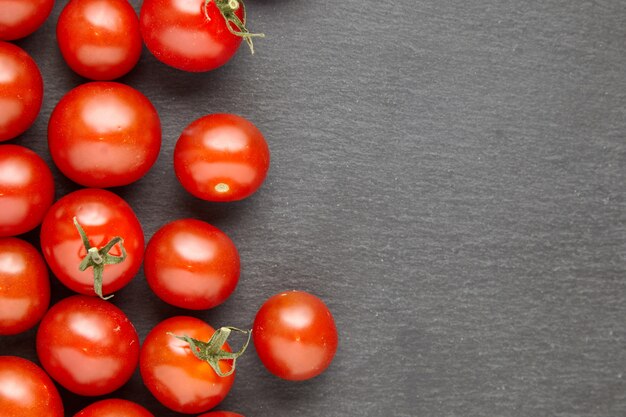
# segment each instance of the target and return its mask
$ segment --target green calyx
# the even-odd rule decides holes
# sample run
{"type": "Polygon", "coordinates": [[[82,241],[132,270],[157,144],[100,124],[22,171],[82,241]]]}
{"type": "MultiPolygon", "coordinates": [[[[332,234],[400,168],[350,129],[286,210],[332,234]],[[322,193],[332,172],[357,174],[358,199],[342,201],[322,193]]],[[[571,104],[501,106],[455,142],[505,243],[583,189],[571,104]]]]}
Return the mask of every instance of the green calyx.
{"type": "Polygon", "coordinates": [[[101,299],[106,300],[114,296],[103,297],[102,287],[103,283],[103,274],[105,265],[116,264],[123,262],[126,258],[127,254],[123,244],[123,239],[120,237],[115,237],[108,242],[105,246],[100,249],[91,246],[88,238],[83,228],[78,222],[75,216],[73,222],[82,240],[84,246],[87,251],[87,255],[83,259],[79,266],[79,271],[84,271],[89,268],[93,268],[94,278],[94,291],[101,299]],[[108,254],[115,245],[119,245],[122,255],[120,256],[115,256],[108,254]]]}
{"type": "Polygon", "coordinates": [[[243,38],[248,45],[252,54],[254,54],[253,37],[263,38],[266,36],[262,33],[250,33],[246,26],[246,15],[245,6],[243,0],[205,0],[205,14],[208,19],[208,14],[206,11],[206,7],[212,2],[214,2],[225,21],[228,29],[232,34],[243,38]],[[243,20],[237,16],[236,11],[241,7],[243,11],[243,20]],[[234,25],[236,29],[233,28],[234,25]]]}
{"type": "Polygon", "coordinates": [[[193,354],[199,359],[208,363],[218,376],[223,377],[231,375],[236,370],[236,361],[245,351],[250,341],[252,330],[243,330],[233,327],[221,327],[216,331],[208,342],[204,342],[190,337],[186,335],[180,336],[171,333],[167,333],[170,335],[188,343],[193,354]],[[229,352],[222,349],[222,347],[232,332],[234,331],[247,335],[247,340],[240,350],[236,352],[229,352]],[[219,360],[232,360],[231,369],[225,373],[220,369],[219,360]]]}

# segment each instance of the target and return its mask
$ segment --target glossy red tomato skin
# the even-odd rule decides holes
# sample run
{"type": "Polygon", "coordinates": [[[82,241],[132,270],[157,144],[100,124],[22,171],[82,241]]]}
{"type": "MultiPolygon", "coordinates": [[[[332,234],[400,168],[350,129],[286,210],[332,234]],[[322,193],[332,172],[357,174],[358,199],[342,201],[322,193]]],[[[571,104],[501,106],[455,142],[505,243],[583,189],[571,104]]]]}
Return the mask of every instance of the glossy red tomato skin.
{"type": "Polygon", "coordinates": [[[54,0],[0,0],[0,36],[0,40],[14,40],[22,38],[29,35],[37,30],[45,21],[48,17],[54,5],[54,0]]]}
{"type": "Polygon", "coordinates": [[[256,126],[242,117],[231,114],[211,114],[198,119],[185,128],[177,142],[174,153],[174,166],[176,175],[185,189],[195,196],[204,200],[222,202],[241,200],[253,194],[262,184],[269,168],[270,158],[269,148],[262,134],[256,126]]]}
{"type": "Polygon", "coordinates": [[[71,69],[83,77],[94,80],[111,80],[121,77],[133,69],[139,60],[143,43],[140,32],[138,18],[134,10],[127,0],[71,0],[65,7],[58,19],[56,31],[58,44],[64,59],[71,69]]]}
{"type": "Polygon", "coordinates": [[[231,239],[223,232],[210,224],[194,219],[182,219],[169,223],[158,230],[148,243],[144,258],[144,271],[148,284],[158,297],[171,305],[194,310],[200,310],[212,308],[224,302],[235,289],[240,275],[240,261],[237,249],[231,239]]]}
{"type": "MultiPolygon", "coordinates": [[[[82,189],[66,195],[60,199],[50,208],[42,224],[40,238],[43,254],[54,275],[67,287],[76,292],[87,295],[95,295],[93,287],[93,272],[92,267],[80,272],[78,268],[87,252],[73,221],[74,215],[87,235],[92,246],[101,248],[116,236],[123,237],[127,258],[122,263],[105,266],[103,276],[103,294],[110,294],[124,287],[136,275],[140,268],[145,244],[142,228],[132,209],[123,199],[111,192],[99,189],[82,189]]],[[[122,252],[117,244],[110,252],[111,255],[120,256],[122,252]]]]}
{"type": "Polygon", "coordinates": [[[213,411],[215,412],[211,412],[203,414],[197,417],[244,417],[243,415],[232,412],[224,411],[213,411]]]}
{"type": "Polygon", "coordinates": [[[0,335],[12,335],[24,332],[38,323],[45,313],[48,307],[50,299],[50,286],[47,268],[42,257],[36,249],[28,242],[15,238],[0,238],[0,335]]]}
{"type": "Polygon", "coordinates": [[[154,417],[154,415],[140,405],[130,401],[121,399],[106,399],[94,403],[88,406],[73,416],[76,417],[154,417]]]}
{"type": "MultiPolygon", "coordinates": [[[[140,22],[141,34],[148,49],[160,61],[175,68],[191,72],[203,72],[213,70],[227,63],[237,51],[243,39],[229,32],[224,19],[213,2],[207,4],[205,16],[205,0],[144,0],[140,13],[140,22]]],[[[243,20],[243,10],[240,6],[236,13],[243,20]]]]}
{"type": "MultiPolygon", "coordinates": [[[[201,320],[192,317],[182,316],[176,316],[163,321],[153,328],[147,336],[142,345],[140,356],[140,367],[141,375],[145,385],[161,404],[177,412],[191,414],[204,412],[218,405],[226,396],[230,390],[234,381],[235,373],[225,377],[218,376],[208,364],[194,356],[187,342],[178,339],[168,334],[185,335],[203,341],[208,341],[215,331],[211,326],[201,320]]],[[[224,361],[220,361],[220,367],[224,373],[230,370],[230,365],[224,361]]],[[[230,347],[226,343],[222,348],[230,352],[230,347]]]]}
{"type": "Polygon", "coordinates": [[[24,50],[10,43],[0,41],[0,142],[15,138],[26,131],[33,124],[39,113],[43,98],[43,82],[40,71],[35,62],[24,50]]]}
{"type": "Polygon", "coordinates": [[[62,401],[56,387],[43,370],[33,363],[25,359],[13,356],[0,356],[0,412],[3,417],[64,417],[64,411],[62,401]],[[16,392],[21,395],[9,395],[16,392]]]}
{"type": "Polygon", "coordinates": [[[276,295],[267,300],[262,306],[255,317],[252,336],[255,348],[262,362],[269,371],[278,377],[289,380],[304,380],[312,378],[323,372],[330,364],[335,354],[338,343],[337,331],[332,314],[323,302],[318,298],[306,292],[300,291],[287,291],[276,295]]]}
{"type": "Polygon", "coordinates": [[[73,393],[86,396],[105,395],[119,388],[129,380],[137,366],[139,351],[139,339],[134,327],[123,311],[110,303],[95,297],[76,295],[64,299],[50,308],[42,320],[37,332],[36,341],[37,354],[43,367],[50,376],[61,385],[73,393]]]}
{"type": "Polygon", "coordinates": [[[54,199],[54,183],[52,174],[46,163],[34,152],[22,146],[8,145],[0,145],[0,214],[0,237],[15,236],[28,232],[39,225],[54,199]]]}
{"type": "Polygon", "coordinates": [[[50,152],[54,162],[64,175],[79,184],[88,187],[105,188],[126,185],[138,180],[144,176],[157,159],[161,144],[161,127],[159,117],[154,107],[146,97],[136,90],[123,84],[112,82],[92,82],[78,86],[65,95],[57,105],[51,115],[48,126],[48,143],[50,152]]]}

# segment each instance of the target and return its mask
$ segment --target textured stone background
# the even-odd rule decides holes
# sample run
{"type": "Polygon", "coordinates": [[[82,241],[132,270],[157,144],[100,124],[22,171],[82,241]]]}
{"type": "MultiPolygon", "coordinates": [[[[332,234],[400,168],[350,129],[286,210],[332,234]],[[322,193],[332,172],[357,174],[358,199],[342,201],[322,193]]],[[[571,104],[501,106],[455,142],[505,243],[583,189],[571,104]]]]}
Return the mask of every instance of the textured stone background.
{"type": "MultiPolygon", "coordinates": [[[[207,74],[185,74],[158,63],[146,50],[138,67],[122,80],[146,94],[159,110],[163,124],[163,147],[158,163],[141,182],[115,190],[136,209],[148,239],[164,222],[183,217],[201,218],[225,230],[240,248],[243,270],[239,288],[222,307],[194,314],[216,325],[249,326],[261,302],[278,291],[294,288],[308,290],[324,299],[335,315],[340,334],[340,348],[333,364],[324,375],[305,383],[282,382],[265,371],[252,349],[241,361],[235,386],[221,408],[252,416],[625,416],[626,412],[626,1],[518,0],[356,1],[248,0],[250,27],[269,36],[258,42],[254,58],[243,48],[228,66],[207,74]],[[272,153],[272,166],[266,183],[257,195],[241,203],[220,205],[197,201],[178,185],[171,165],[173,146],[183,128],[194,119],[211,112],[236,112],[250,119],[266,134],[272,153]]],[[[38,33],[19,43],[40,63],[46,84],[44,108],[33,129],[13,143],[29,146],[51,163],[46,144],[47,117],[64,93],[84,81],[66,67],[55,44],[54,25],[65,1],[58,1],[51,18],[38,33]]],[[[157,321],[186,311],[167,306],[151,294],[141,274],[112,300],[133,319],[142,339],[157,321]]],[[[159,417],[176,416],[156,403],[136,376],[115,395],[137,400],[159,417]]],[[[18,354],[35,360],[33,333],[0,339],[2,354],[18,354]]],[[[92,401],[64,393],[68,416],[92,401]]],[[[78,188],[55,170],[59,196],[78,188]]],[[[70,294],[54,282],[54,300],[70,294]]]]}

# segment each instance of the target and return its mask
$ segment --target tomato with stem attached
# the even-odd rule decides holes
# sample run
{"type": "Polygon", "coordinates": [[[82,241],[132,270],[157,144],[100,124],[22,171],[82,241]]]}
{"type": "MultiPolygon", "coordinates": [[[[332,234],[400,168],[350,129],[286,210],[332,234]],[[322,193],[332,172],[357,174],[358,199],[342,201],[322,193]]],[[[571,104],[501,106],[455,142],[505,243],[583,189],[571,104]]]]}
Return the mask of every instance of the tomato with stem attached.
{"type": "Polygon", "coordinates": [[[64,411],[61,398],[54,384],[45,372],[29,360],[13,356],[0,356],[0,415],[8,417],[64,417],[64,411]]]}
{"type": "Polygon", "coordinates": [[[0,40],[14,40],[22,38],[33,33],[45,22],[52,10],[54,5],[54,0],[0,0],[0,40]]]}
{"type": "Polygon", "coordinates": [[[212,114],[197,119],[186,127],[177,141],[174,152],[174,167],[177,178],[185,189],[196,197],[210,201],[223,202],[240,200],[253,194],[262,184],[269,168],[270,158],[269,148],[263,135],[257,127],[243,117],[231,114],[212,114]]]}
{"type": "Polygon", "coordinates": [[[118,308],[109,302],[93,297],[76,295],[64,299],[50,308],[42,320],[37,333],[36,340],[37,354],[42,365],[48,374],[61,385],[73,393],[86,396],[97,396],[110,393],[119,388],[129,380],[137,366],[139,351],[139,339],[134,327],[126,315],[118,308]]]}
{"type": "Polygon", "coordinates": [[[66,62],[72,70],[84,77],[95,80],[113,80],[126,74],[138,63],[141,53],[142,41],[137,14],[127,0],[71,0],[62,11],[57,22],[56,34],[60,50],[66,62]]]}
{"type": "Polygon", "coordinates": [[[98,189],[82,189],[65,195],[51,207],[42,223],[40,239],[43,253],[48,264],[56,277],[67,287],[81,294],[101,296],[112,293],[124,287],[137,273],[141,265],[144,249],[144,238],[141,226],[131,207],[120,197],[109,191],[98,189]]]}
{"type": "Polygon", "coordinates": [[[289,380],[304,380],[312,378],[323,372],[330,364],[335,354],[338,343],[337,331],[333,317],[326,305],[318,298],[304,291],[286,291],[269,298],[262,306],[255,317],[253,328],[253,341],[259,357],[266,368],[275,375],[281,378],[289,380]]]}
{"type": "Polygon", "coordinates": [[[140,12],[140,22],[141,34],[148,49],[160,61],[175,68],[192,72],[204,72],[220,67],[229,61],[239,48],[242,39],[246,41],[253,52],[252,37],[264,37],[264,35],[250,33],[246,27],[246,15],[243,0],[144,0],[140,12]]]}
{"type": "Polygon", "coordinates": [[[199,310],[212,308],[224,302],[234,290],[238,282],[240,271],[240,261],[237,249],[229,237],[219,229],[207,223],[193,219],[182,219],[169,223],[158,230],[148,243],[144,258],[144,271],[148,284],[158,297],[170,304],[183,308],[199,310]]]}
{"type": "Polygon", "coordinates": [[[28,232],[39,225],[53,202],[55,189],[52,173],[45,162],[34,152],[24,147],[16,145],[0,145],[0,237],[14,236],[28,232]]]}
{"type": "Polygon", "coordinates": [[[143,94],[131,87],[115,82],[90,82],[74,88],[63,97],[52,112],[48,126],[48,145],[53,160],[62,173],[75,182],[88,187],[104,188],[127,185],[142,178],[156,161],[161,147],[161,128],[159,116],[153,105],[143,94]]]}
{"type": "Polygon", "coordinates": [[[249,332],[230,327],[222,327],[216,331],[208,324],[197,318],[182,316],[177,316],[162,321],[150,331],[143,343],[140,355],[140,371],[144,384],[160,403],[174,411],[188,414],[205,412],[219,404],[226,397],[232,386],[235,375],[236,360],[245,350],[249,341],[249,332]],[[226,341],[232,331],[241,332],[248,335],[248,339],[240,350],[233,353],[226,341]]]}
{"type": "Polygon", "coordinates": [[[50,299],[50,286],[47,267],[40,253],[28,242],[15,238],[0,238],[0,335],[9,335],[21,333],[35,326],[47,311],[50,299]]]}
{"type": "Polygon", "coordinates": [[[120,399],[107,399],[98,401],[88,406],[73,416],[76,417],[154,417],[154,415],[140,405],[131,401],[120,399]]]}
{"type": "MultiPolygon", "coordinates": [[[[19,47],[10,43],[0,41],[0,142],[15,138],[25,132],[34,122],[39,114],[43,98],[43,81],[38,66],[28,53],[19,47]]],[[[0,1],[0,8],[3,3],[0,1]]]]}

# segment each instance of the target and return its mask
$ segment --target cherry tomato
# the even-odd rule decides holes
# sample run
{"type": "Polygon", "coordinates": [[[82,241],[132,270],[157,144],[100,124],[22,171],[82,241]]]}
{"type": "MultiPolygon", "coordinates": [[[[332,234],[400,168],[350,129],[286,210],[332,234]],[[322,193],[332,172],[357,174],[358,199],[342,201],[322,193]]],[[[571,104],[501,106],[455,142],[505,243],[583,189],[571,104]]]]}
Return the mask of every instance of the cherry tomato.
{"type": "Polygon", "coordinates": [[[244,417],[243,415],[231,412],[225,411],[213,411],[215,412],[211,412],[203,414],[197,417],[244,417]]]}
{"type": "Polygon", "coordinates": [[[94,297],[76,295],[64,299],[50,308],[42,320],[37,333],[36,340],[37,353],[42,366],[51,377],[68,390],[79,395],[94,396],[107,394],[119,388],[129,380],[137,366],[139,351],[139,340],[134,327],[125,314],[111,303],[94,297]]]}
{"type": "Polygon", "coordinates": [[[103,188],[126,185],[143,177],[157,159],[161,144],[161,129],[159,117],[154,107],[146,97],[136,90],[123,84],[110,82],[92,82],[78,86],[65,95],[57,105],[51,115],[48,127],[48,142],[51,155],[58,168],[68,177],[79,184],[89,187],[103,188]]]}
{"type": "Polygon", "coordinates": [[[335,354],[338,342],[338,337],[333,317],[324,303],[318,298],[308,293],[301,291],[289,291],[275,295],[266,301],[256,315],[253,328],[253,339],[256,350],[262,362],[269,371],[278,377],[289,380],[305,380],[316,376],[323,372],[330,364],[335,354]]]}
{"type": "Polygon", "coordinates": [[[211,114],[203,117],[191,123],[182,133],[176,145],[174,153],[174,166],[177,177],[185,189],[195,196],[204,200],[221,202],[240,200],[254,193],[262,184],[268,171],[270,158],[269,149],[261,132],[250,122],[240,116],[229,114],[211,114]]]}
{"type": "Polygon", "coordinates": [[[21,333],[31,328],[42,318],[48,307],[50,299],[50,286],[47,268],[41,255],[31,244],[16,238],[0,238],[0,335],[8,335],[21,333]]]}
{"type": "Polygon", "coordinates": [[[64,417],[63,405],[59,394],[54,384],[42,369],[28,360],[12,356],[0,356],[0,414],[4,417],[64,417]]]}
{"type": "MultiPolygon", "coordinates": [[[[205,412],[219,404],[229,392],[234,381],[234,373],[224,377],[218,376],[208,363],[195,357],[188,343],[175,337],[174,335],[186,336],[203,341],[208,341],[215,332],[213,328],[201,320],[192,317],[178,316],[164,320],[150,331],[143,343],[140,355],[140,370],[144,383],[150,392],[165,406],[177,412],[190,414],[205,412]]],[[[227,372],[231,368],[227,361],[220,361],[219,365],[222,372],[227,372]]],[[[230,352],[229,344],[224,344],[223,349],[230,352]]]]}
{"type": "Polygon", "coordinates": [[[30,231],[40,224],[46,212],[54,200],[54,181],[50,170],[46,164],[35,152],[18,145],[0,145],[0,237],[12,236],[21,234],[30,231]]]}
{"type": "Polygon", "coordinates": [[[71,0],[65,7],[58,19],[56,32],[58,44],[65,60],[72,70],[84,77],[95,80],[111,80],[122,76],[130,71],[139,61],[141,50],[143,45],[137,16],[134,10],[127,0],[71,0]]]}
{"type": "Polygon", "coordinates": [[[153,417],[155,416],[143,407],[133,402],[121,399],[106,399],[93,403],[73,416],[76,417],[153,417]]]}
{"type": "MultiPolygon", "coordinates": [[[[82,189],[64,196],[51,207],[43,221],[40,235],[43,254],[54,275],[66,286],[72,290],[87,295],[94,295],[94,267],[81,271],[79,267],[88,253],[77,227],[73,221],[74,216],[85,233],[91,246],[95,248],[103,248],[116,237],[122,237],[126,255],[125,260],[120,263],[104,264],[102,288],[103,294],[110,294],[125,286],[137,273],[141,265],[144,248],[144,238],[141,226],[130,206],[118,196],[109,191],[97,189],[82,189]]],[[[119,257],[124,255],[120,244],[115,244],[108,253],[112,256],[119,257]]]]}
{"type": "MultiPolygon", "coordinates": [[[[202,72],[212,70],[226,64],[237,51],[242,41],[242,36],[238,36],[229,31],[226,21],[220,12],[220,8],[227,14],[235,14],[245,25],[245,12],[242,0],[231,2],[227,0],[144,0],[140,13],[140,28],[146,46],[158,60],[175,68],[192,72],[202,72]],[[231,5],[237,7],[233,12],[231,5]]],[[[231,21],[230,26],[234,31],[247,32],[244,24],[237,28],[231,21]]],[[[244,37],[257,36],[246,34],[244,37]]]]}
{"type": "Polygon", "coordinates": [[[54,0],[0,0],[0,36],[0,40],[14,40],[22,38],[36,31],[45,21],[48,17],[54,5],[54,0]]]}
{"type": "MultiPolygon", "coordinates": [[[[0,141],[5,141],[16,137],[23,133],[33,124],[39,113],[43,98],[43,81],[39,70],[35,62],[24,50],[10,43],[0,41],[0,141]]],[[[0,0],[0,9],[4,15],[2,7],[2,0],[0,0]]]]}
{"type": "Polygon", "coordinates": [[[237,249],[234,244],[226,234],[213,226],[201,221],[192,219],[184,219],[172,222],[164,226],[151,238],[146,249],[144,261],[144,271],[149,287],[164,301],[178,307],[197,310],[207,309],[217,306],[226,300],[234,290],[238,282],[240,271],[240,261],[237,249]]]}

